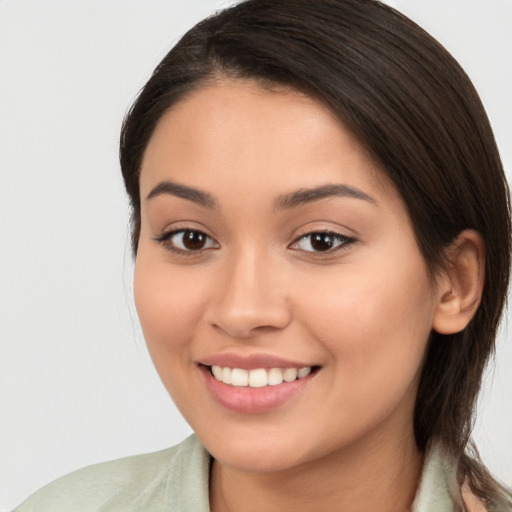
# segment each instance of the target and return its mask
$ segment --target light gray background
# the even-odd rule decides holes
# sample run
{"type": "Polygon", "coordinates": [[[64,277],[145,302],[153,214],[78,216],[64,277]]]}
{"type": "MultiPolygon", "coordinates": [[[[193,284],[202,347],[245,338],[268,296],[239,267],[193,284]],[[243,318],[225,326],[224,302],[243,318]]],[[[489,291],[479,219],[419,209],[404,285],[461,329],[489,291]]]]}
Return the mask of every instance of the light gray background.
{"type": "MultiPolygon", "coordinates": [[[[131,295],[132,264],[128,248],[127,207],[117,162],[117,138],[123,114],[154,67],[180,35],[195,22],[227,2],[218,0],[114,0],[106,1],[81,0],[0,0],[0,509],[9,509],[37,488],[60,475],[90,463],[166,447],[181,440],[190,431],[173,406],[152,367],[133,310],[131,295]]],[[[470,74],[488,110],[508,172],[512,164],[512,0],[397,0],[390,2],[430,31],[457,57],[470,74]]],[[[498,349],[498,362],[493,380],[487,379],[475,435],[487,464],[506,482],[512,485],[512,345],[504,343],[511,333],[503,330],[498,349]]]]}

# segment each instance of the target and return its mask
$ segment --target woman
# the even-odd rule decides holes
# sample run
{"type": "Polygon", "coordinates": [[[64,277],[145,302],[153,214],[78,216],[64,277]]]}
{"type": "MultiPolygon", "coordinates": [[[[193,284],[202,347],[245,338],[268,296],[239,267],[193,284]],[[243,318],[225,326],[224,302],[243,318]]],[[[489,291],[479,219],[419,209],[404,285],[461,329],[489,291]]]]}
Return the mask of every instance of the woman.
{"type": "Polygon", "coordinates": [[[159,65],[125,120],[121,138],[121,167],[133,210],[133,247],[136,258],[135,300],[147,344],[163,383],[197,435],[171,450],[88,468],[58,481],[27,501],[19,510],[256,510],[512,510],[511,495],[467,452],[473,408],[485,364],[492,350],[508,284],[510,264],[510,215],[506,182],[486,115],[467,76],[441,46],[406,18],[375,1],[250,0],[203,21],[187,33],[159,65]]]}

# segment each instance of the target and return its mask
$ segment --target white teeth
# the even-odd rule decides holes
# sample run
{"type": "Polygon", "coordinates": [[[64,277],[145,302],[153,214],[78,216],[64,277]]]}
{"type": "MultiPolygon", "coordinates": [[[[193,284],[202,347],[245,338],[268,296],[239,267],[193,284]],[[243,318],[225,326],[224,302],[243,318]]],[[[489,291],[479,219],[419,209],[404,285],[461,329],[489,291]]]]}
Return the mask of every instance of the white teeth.
{"type": "Polygon", "coordinates": [[[227,384],[231,384],[231,380],[232,372],[231,368],[227,367],[224,367],[222,370],[222,381],[227,384]]]}
{"type": "Polygon", "coordinates": [[[298,378],[300,379],[306,377],[311,371],[311,367],[304,367],[298,370],[298,378]]]}
{"type": "Polygon", "coordinates": [[[267,379],[268,381],[268,385],[278,385],[282,383],[283,381],[283,373],[280,369],[276,368],[273,368],[269,370],[267,379]]]}
{"type": "Polygon", "coordinates": [[[223,371],[222,367],[215,365],[214,364],[211,368],[213,374],[217,380],[222,381],[222,377],[223,371]]]}
{"type": "Polygon", "coordinates": [[[248,371],[244,369],[234,368],[231,373],[231,384],[234,386],[240,386],[238,387],[247,386],[249,383],[249,373],[248,371]]]}
{"type": "Polygon", "coordinates": [[[278,385],[284,382],[293,382],[294,380],[303,378],[307,376],[311,373],[311,367],[293,368],[272,368],[268,370],[262,368],[249,370],[237,368],[221,367],[214,364],[211,368],[212,373],[216,380],[237,387],[250,387],[255,388],[264,387],[268,385],[273,386],[278,385]]]}
{"type": "Polygon", "coordinates": [[[267,377],[267,373],[265,369],[254,369],[249,371],[249,386],[253,388],[265,387],[268,383],[267,377]]]}
{"type": "Polygon", "coordinates": [[[287,382],[291,382],[295,380],[296,380],[298,372],[296,368],[288,368],[284,370],[283,375],[283,380],[287,382]]]}

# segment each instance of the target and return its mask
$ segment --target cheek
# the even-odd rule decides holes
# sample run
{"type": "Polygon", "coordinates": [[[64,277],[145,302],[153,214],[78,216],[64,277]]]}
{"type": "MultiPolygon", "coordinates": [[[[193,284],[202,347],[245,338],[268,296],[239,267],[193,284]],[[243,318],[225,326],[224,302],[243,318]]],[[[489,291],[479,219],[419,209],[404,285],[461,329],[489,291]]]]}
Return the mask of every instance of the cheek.
{"type": "Polygon", "coordinates": [[[191,282],[197,283],[201,280],[191,280],[186,270],[174,271],[172,266],[147,256],[142,248],[138,254],[135,267],[134,284],[134,294],[137,311],[147,347],[156,370],[168,392],[185,417],[191,402],[188,398],[191,390],[187,388],[190,371],[194,365],[191,351],[193,347],[192,341],[201,318],[206,293],[196,285],[191,286],[191,282]]]}
{"type": "Polygon", "coordinates": [[[433,314],[433,305],[431,288],[422,260],[418,257],[407,265],[394,266],[383,262],[367,265],[359,271],[355,264],[345,271],[341,269],[324,281],[316,281],[305,288],[310,291],[303,297],[302,310],[308,328],[328,351],[333,365],[340,371],[333,373],[338,380],[335,385],[346,389],[349,387],[366,399],[368,393],[379,394],[381,390],[394,388],[396,393],[403,392],[415,379],[422,363],[425,349],[431,329],[433,314]]]}
{"type": "Polygon", "coordinates": [[[169,353],[180,356],[185,355],[180,351],[187,347],[201,316],[202,306],[206,293],[198,285],[203,281],[196,279],[191,281],[186,270],[174,271],[171,266],[154,258],[149,258],[142,249],[138,254],[135,267],[134,286],[134,294],[136,307],[146,342],[158,369],[159,357],[165,357],[169,353]],[[196,283],[192,287],[191,282],[196,283]]]}

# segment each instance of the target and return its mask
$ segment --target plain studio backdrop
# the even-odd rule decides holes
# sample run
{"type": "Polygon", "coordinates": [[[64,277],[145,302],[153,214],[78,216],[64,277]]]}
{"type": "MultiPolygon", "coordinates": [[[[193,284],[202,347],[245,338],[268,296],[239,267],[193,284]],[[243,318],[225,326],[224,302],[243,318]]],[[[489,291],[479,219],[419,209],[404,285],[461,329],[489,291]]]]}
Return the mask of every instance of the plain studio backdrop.
{"type": "MultiPolygon", "coordinates": [[[[129,252],[128,211],[118,163],[118,133],[124,113],[156,64],[181,35],[201,18],[230,2],[215,0],[112,0],[108,2],[85,0],[0,0],[0,439],[0,509],[10,509],[30,493],[65,472],[96,462],[174,445],[190,433],[161,384],[147,354],[132,303],[132,260],[129,252]]],[[[440,40],[465,67],[480,93],[488,112],[510,177],[512,161],[512,0],[397,0],[390,3],[414,19],[440,40]]],[[[505,482],[512,485],[512,349],[505,325],[498,344],[496,370],[486,380],[474,436],[489,467],[505,482]]]]}

